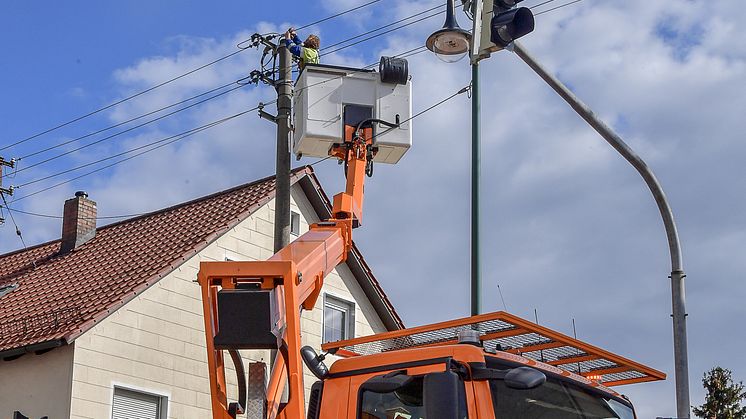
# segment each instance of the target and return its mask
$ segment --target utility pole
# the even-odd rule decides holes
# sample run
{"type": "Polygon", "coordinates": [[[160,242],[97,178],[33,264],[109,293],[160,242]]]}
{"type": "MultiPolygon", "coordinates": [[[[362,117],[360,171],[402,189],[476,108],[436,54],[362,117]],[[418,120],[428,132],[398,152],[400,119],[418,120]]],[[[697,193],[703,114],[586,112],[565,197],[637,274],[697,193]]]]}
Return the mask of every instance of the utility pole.
{"type": "MultiPolygon", "coordinates": [[[[10,159],[12,160],[7,161],[2,157],[0,157],[0,194],[3,198],[3,203],[5,203],[4,195],[13,196],[13,187],[7,188],[3,188],[2,180],[4,176],[4,168],[6,167],[15,168],[15,159],[10,159]]],[[[0,224],[3,224],[5,220],[1,215],[0,218],[0,224]]],[[[11,209],[5,208],[9,211],[11,209]]]]}
{"type": "Polygon", "coordinates": [[[263,35],[256,33],[251,36],[251,46],[255,47],[264,46],[261,71],[256,69],[250,73],[248,83],[258,84],[260,81],[274,87],[277,93],[277,116],[272,115],[264,110],[264,104],[259,103],[259,117],[273,122],[277,125],[276,150],[275,208],[274,221],[274,241],[273,245],[275,253],[288,245],[290,240],[290,168],[291,164],[290,147],[290,134],[292,130],[291,112],[293,92],[292,69],[292,60],[290,52],[282,39],[277,45],[271,41],[276,35],[263,35]],[[264,59],[268,54],[272,55],[273,62],[279,59],[279,66],[275,79],[275,71],[264,68],[264,59]]]}
{"type": "Polygon", "coordinates": [[[276,50],[279,60],[279,76],[275,84],[277,92],[277,114],[276,118],[277,128],[276,175],[275,213],[274,218],[274,252],[277,252],[289,244],[290,232],[290,166],[291,162],[290,151],[291,116],[292,98],[292,64],[291,53],[281,40],[276,50]]]}
{"type": "Polygon", "coordinates": [[[515,53],[560,96],[595,130],[638,171],[650,190],[659,209],[667,236],[671,263],[671,279],[674,359],[677,411],[677,419],[690,418],[690,403],[687,344],[685,290],[685,274],[683,269],[682,256],[678,232],[671,207],[659,182],[650,168],[611,128],[598,118],[590,108],[573,94],[562,82],[552,75],[516,41],[508,48],[515,53]]]}

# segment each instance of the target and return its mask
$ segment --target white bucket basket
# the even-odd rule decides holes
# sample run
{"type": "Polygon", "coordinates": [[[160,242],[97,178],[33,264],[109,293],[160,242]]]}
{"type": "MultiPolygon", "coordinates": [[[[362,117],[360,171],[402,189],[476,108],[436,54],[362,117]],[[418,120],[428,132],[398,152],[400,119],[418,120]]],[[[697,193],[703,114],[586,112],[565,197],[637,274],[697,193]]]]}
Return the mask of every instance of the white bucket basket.
{"type": "Polygon", "coordinates": [[[368,70],[326,65],[307,65],[296,82],[294,92],[293,115],[294,126],[293,141],[293,151],[297,156],[318,157],[327,157],[332,144],[343,142],[344,130],[344,110],[346,105],[356,105],[371,108],[371,117],[395,124],[401,123],[394,129],[378,123],[373,124],[376,145],[379,149],[374,162],[396,164],[412,145],[411,116],[411,81],[407,80],[405,84],[382,83],[378,71],[368,70]]]}

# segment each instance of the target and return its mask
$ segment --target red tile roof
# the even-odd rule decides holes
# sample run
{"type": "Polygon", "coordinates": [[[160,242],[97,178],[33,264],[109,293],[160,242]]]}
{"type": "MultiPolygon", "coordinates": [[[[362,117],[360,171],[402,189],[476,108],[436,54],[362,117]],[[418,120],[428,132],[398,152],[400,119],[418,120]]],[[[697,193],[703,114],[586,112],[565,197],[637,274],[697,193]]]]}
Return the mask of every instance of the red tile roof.
{"type": "MultiPolygon", "coordinates": [[[[27,249],[0,256],[0,290],[5,285],[18,284],[17,289],[0,298],[0,353],[11,354],[10,350],[21,348],[29,350],[43,349],[37,345],[47,342],[68,343],[166,275],[190,257],[251,214],[274,197],[274,177],[270,177],[172,207],[99,228],[96,237],[68,254],[58,254],[60,239],[27,249]]],[[[311,167],[294,171],[292,183],[306,176],[310,176],[315,187],[320,188],[311,167]]],[[[370,277],[397,323],[401,322],[375,280],[370,277]]]]}

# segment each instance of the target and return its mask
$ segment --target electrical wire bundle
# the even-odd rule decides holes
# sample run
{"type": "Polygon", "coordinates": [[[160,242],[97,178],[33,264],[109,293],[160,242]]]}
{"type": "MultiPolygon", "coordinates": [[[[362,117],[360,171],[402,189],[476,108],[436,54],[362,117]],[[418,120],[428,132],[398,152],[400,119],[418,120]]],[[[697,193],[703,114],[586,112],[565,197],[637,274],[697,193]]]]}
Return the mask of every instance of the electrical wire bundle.
{"type": "MultiPolygon", "coordinates": [[[[265,43],[259,70],[255,70],[250,76],[230,82],[190,97],[83,135],[35,150],[19,157],[18,162],[60,149],[65,151],[15,169],[13,176],[118,137],[229,94],[255,81],[259,75],[270,79],[277,71],[274,52],[269,50],[265,43]],[[69,148],[72,144],[121,127],[122,129],[88,143],[69,148]],[[135,125],[126,126],[135,122],[140,122],[135,125]]],[[[16,190],[106,162],[110,163],[84,173],[15,198],[10,204],[102,171],[240,117],[277,101],[271,101],[196,127],[71,168],[43,176],[18,184],[16,190]]],[[[87,113],[1,147],[0,152],[36,139],[139,97],[239,54],[251,48],[262,45],[262,40],[270,40],[280,37],[277,33],[256,34],[237,45],[237,50],[145,89],[87,113]]],[[[321,50],[321,56],[327,56],[443,14],[445,5],[440,4],[327,46],[321,50]]],[[[383,0],[373,0],[297,28],[301,30],[378,3],[383,0]]],[[[393,57],[406,58],[428,50],[422,45],[395,55],[393,57]]],[[[469,89],[464,89],[414,115],[410,119],[415,118],[469,89]]],[[[4,208],[21,214],[55,218],[60,217],[17,210],[9,206],[9,202],[3,202],[4,208]]],[[[559,6],[536,13],[537,16],[581,1],[573,0],[559,6]]],[[[556,0],[547,0],[530,8],[543,6],[556,0]]],[[[98,218],[128,218],[133,214],[98,218]]],[[[377,62],[365,66],[362,70],[367,70],[376,66],[377,62]]],[[[323,158],[310,165],[315,165],[327,159],[323,158]]],[[[5,179],[12,174],[4,174],[5,179]]]]}

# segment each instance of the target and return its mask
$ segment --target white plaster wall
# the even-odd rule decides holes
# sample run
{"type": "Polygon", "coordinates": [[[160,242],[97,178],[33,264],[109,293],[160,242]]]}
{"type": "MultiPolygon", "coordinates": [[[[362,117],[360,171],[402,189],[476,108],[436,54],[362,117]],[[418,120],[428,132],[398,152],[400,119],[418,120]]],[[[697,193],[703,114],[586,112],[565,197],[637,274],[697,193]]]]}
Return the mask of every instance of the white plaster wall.
{"type": "Polygon", "coordinates": [[[69,418],[73,362],[73,345],[66,345],[40,355],[26,354],[19,358],[11,361],[0,361],[0,418],[12,418],[14,411],[18,411],[30,418],[40,418],[47,415],[50,419],[69,418]]]}
{"type": "MultiPolygon", "coordinates": [[[[168,400],[168,417],[182,419],[210,417],[210,401],[204,330],[199,286],[195,283],[200,261],[247,260],[264,260],[272,255],[274,202],[270,202],[244,221],[129,303],[76,340],[73,367],[71,417],[100,419],[110,418],[114,385],[166,396],[168,400]]],[[[347,267],[342,265],[327,277],[323,291],[355,302],[356,311],[355,335],[360,336],[386,330],[347,267]]],[[[315,309],[302,315],[303,341],[319,349],[321,342],[322,312],[320,300],[315,309]]],[[[299,187],[294,186],[292,210],[301,214],[301,234],[308,230],[308,221],[316,221],[315,213],[299,187]]],[[[245,351],[245,364],[254,360],[268,360],[268,351],[245,351]]],[[[235,394],[235,376],[232,370],[226,373],[229,381],[229,394],[235,394]]],[[[310,388],[315,378],[307,372],[306,388],[310,388]]]]}

